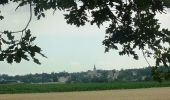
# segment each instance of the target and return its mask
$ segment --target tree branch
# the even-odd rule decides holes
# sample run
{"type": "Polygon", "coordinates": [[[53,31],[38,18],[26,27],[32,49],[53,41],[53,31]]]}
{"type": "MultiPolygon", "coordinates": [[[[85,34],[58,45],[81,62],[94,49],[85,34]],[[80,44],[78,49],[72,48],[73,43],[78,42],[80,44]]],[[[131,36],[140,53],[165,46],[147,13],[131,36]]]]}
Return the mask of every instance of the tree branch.
{"type": "Polygon", "coordinates": [[[151,66],[145,55],[144,51],[142,49],[143,56],[145,60],[149,66],[150,68],[151,66]]]}
{"type": "MultiPolygon", "coordinates": [[[[30,1],[30,12],[29,10],[30,14],[29,20],[26,25],[22,30],[11,32],[12,33],[21,33],[19,32],[23,33],[23,31],[25,31],[28,27],[32,19],[32,5],[30,1]]],[[[0,31],[1,34],[0,35],[4,34],[4,32],[0,31]]]]}

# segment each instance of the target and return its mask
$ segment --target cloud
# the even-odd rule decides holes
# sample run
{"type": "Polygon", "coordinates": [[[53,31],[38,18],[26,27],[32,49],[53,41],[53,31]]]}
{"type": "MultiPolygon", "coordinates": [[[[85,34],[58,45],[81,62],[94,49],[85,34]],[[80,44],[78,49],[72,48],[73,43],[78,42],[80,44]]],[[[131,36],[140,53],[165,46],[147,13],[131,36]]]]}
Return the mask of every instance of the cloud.
{"type": "Polygon", "coordinates": [[[166,28],[170,29],[170,19],[169,21],[170,15],[170,9],[168,9],[166,13],[159,14],[155,15],[157,16],[155,17],[159,19],[159,23],[160,23],[162,28],[166,28]]]}
{"type": "Polygon", "coordinates": [[[2,12],[2,14],[5,18],[5,19],[1,21],[0,27],[1,27],[0,31],[7,30],[7,29],[13,31],[21,30],[21,29],[25,27],[26,23],[28,22],[29,16],[29,10],[27,6],[22,7],[15,11],[15,9],[17,6],[18,5],[14,3],[10,3],[10,4],[4,6],[0,6],[0,8],[2,12]]]}
{"type": "Polygon", "coordinates": [[[96,37],[101,37],[103,38],[105,34],[105,32],[104,28],[100,29],[95,25],[93,26],[89,25],[91,24],[84,25],[86,26],[79,27],[79,28],[74,25],[71,25],[67,24],[65,18],[64,20],[63,12],[57,11],[53,16],[52,11],[47,11],[46,13],[46,17],[41,19],[42,20],[36,20],[32,21],[32,22],[30,26],[30,27],[37,36],[47,36],[47,35],[59,37],[94,37],[98,36],[96,37]]]}

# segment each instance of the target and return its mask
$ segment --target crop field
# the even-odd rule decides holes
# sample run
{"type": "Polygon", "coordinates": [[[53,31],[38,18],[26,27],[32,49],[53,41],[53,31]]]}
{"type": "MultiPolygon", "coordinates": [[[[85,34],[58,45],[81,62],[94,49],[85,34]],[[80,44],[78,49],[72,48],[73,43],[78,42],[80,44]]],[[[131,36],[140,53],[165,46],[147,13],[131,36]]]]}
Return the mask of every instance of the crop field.
{"type": "Polygon", "coordinates": [[[64,92],[46,93],[35,93],[17,94],[0,94],[0,100],[170,100],[170,87],[163,87],[159,88],[154,88],[136,89],[131,89],[113,90],[95,91],[90,91],[72,92],[64,92]]]}
{"type": "Polygon", "coordinates": [[[40,93],[57,92],[64,92],[81,91],[90,91],[107,90],[124,89],[132,89],[143,88],[160,87],[170,87],[170,82],[164,82],[160,84],[161,83],[155,82],[114,82],[110,83],[84,83],[66,84],[1,84],[0,87],[0,94],[6,94],[23,93],[40,93]]]}

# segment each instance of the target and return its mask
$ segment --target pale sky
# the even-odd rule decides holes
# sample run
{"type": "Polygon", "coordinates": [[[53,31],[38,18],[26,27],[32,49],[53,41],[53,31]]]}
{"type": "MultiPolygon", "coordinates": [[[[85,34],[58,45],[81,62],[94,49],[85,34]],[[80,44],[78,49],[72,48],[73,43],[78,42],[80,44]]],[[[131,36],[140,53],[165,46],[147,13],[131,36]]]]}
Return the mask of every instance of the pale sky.
{"type": "MultiPolygon", "coordinates": [[[[34,17],[29,27],[32,31],[33,35],[37,36],[36,44],[42,48],[43,52],[48,58],[43,58],[38,56],[42,65],[37,65],[32,61],[28,62],[23,60],[20,64],[12,63],[14,64],[8,64],[5,62],[0,62],[0,74],[8,74],[12,75],[21,74],[38,73],[47,72],[47,73],[64,71],[71,72],[75,72],[91,70],[95,64],[98,69],[107,69],[105,70],[115,69],[140,68],[148,66],[142,55],[141,51],[138,51],[141,56],[138,62],[131,57],[125,56],[119,56],[117,51],[112,50],[108,53],[104,53],[105,47],[101,44],[105,36],[105,29],[104,25],[100,30],[97,26],[88,24],[82,27],[78,28],[75,26],[68,25],[64,19],[63,12],[57,11],[54,16],[52,11],[48,11],[45,18],[38,20],[34,17]]],[[[16,5],[11,5],[11,4],[5,7],[0,7],[3,10],[1,14],[5,15],[5,20],[1,21],[0,26],[0,32],[7,29],[12,30],[19,30],[25,26],[29,18],[29,11],[28,7],[20,8],[15,12],[16,5]]],[[[170,28],[170,13],[165,14],[156,16],[160,19],[160,23],[162,23],[162,27],[170,28]]],[[[148,59],[151,65],[155,65],[153,59],[148,59]]]]}

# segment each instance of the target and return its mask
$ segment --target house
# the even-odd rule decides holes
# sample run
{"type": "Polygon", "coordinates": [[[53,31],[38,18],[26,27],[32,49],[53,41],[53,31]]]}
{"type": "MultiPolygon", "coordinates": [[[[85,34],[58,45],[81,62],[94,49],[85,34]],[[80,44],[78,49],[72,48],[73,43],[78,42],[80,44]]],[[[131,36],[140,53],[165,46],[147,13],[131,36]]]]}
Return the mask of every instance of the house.
{"type": "Polygon", "coordinates": [[[60,77],[59,76],[58,81],[60,83],[66,83],[70,77],[71,76],[63,77],[64,76],[60,77]]]}

